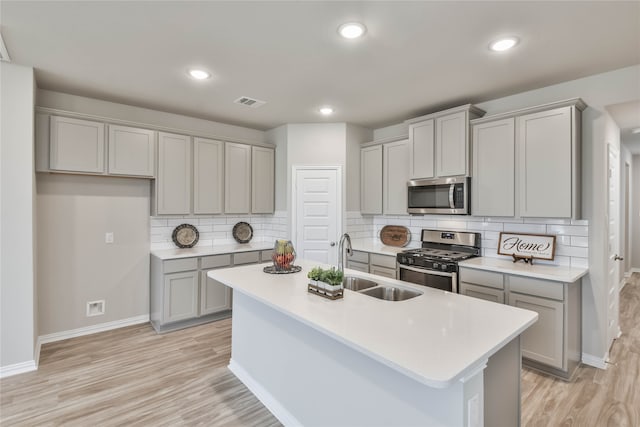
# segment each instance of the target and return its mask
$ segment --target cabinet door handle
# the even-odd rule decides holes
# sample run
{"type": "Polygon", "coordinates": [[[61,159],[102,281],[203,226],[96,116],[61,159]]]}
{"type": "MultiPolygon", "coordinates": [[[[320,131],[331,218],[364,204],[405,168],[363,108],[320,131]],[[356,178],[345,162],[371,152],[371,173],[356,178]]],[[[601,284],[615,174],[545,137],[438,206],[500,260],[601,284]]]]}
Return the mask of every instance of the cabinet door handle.
{"type": "Polygon", "coordinates": [[[614,257],[614,261],[623,261],[624,259],[624,257],[621,257],[616,254],[614,257]]]}

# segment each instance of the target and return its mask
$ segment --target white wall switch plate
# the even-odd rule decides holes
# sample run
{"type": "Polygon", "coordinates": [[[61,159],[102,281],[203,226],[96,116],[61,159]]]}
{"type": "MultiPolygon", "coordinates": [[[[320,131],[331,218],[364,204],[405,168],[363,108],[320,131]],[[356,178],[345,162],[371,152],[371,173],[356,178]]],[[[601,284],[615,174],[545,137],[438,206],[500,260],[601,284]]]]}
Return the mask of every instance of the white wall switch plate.
{"type": "Polygon", "coordinates": [[[112,232],[107,232],[105,235],[105,243],[110,244],[112,244],[114,241],[114,233],[112,232]]]}

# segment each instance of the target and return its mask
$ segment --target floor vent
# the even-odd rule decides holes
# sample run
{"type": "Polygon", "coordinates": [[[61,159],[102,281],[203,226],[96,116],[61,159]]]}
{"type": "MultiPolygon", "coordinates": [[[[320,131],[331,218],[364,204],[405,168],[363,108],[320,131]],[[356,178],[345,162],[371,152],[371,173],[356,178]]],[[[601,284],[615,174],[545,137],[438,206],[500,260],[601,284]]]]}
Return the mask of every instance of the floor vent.
{"type": "Polygon", "coordinates": [[[234,104],[235,103],[247,106],[253,108],[257,108],[262,106],[266,104],[266,101],[263,101],[256,99],[244,96],[242,96],[234,101],[234,104]]]}

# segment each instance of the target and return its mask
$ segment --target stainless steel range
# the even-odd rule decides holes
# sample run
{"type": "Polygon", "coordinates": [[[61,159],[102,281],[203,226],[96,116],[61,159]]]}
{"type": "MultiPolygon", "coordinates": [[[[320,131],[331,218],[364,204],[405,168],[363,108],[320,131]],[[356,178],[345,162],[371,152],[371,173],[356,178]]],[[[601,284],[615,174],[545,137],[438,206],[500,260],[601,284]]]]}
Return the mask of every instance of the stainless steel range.
{"type": "Polygon", "coordinates": [[[480,256],[481,233],[434,230],[423,229],[421,234],[422,248],[404,251],[397,255],[397,261],[399,269],[399,279],[404,281],[457,293],[458,289],[458,262],[470,258],[480,256]]]}

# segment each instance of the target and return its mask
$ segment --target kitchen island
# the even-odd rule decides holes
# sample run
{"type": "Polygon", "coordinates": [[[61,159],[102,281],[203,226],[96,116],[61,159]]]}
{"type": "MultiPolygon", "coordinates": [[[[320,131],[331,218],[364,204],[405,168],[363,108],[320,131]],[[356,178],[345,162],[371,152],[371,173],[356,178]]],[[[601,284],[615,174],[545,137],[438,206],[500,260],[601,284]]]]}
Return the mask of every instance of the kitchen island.
{"type": "Polygon", "coordinates": [[[260,265],[209,271],[209,277],[233,288],[232,356],[229,368],[283,424],[313,426],[388,426],[392,425],[451,426],[518,425],[520,418],[520,334],[537,320],[537,313],[359,272],[346,270],[345,274],[369,278],[383,285],[418,289],[423,295],[404,301],[387,301],[347,290],[343,299],[332,301],[308,293],[306,273],[318,263],[301,261],[302,273],[269,276],[260,265]]]}

